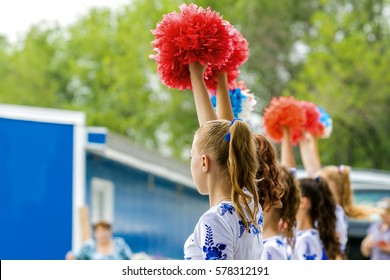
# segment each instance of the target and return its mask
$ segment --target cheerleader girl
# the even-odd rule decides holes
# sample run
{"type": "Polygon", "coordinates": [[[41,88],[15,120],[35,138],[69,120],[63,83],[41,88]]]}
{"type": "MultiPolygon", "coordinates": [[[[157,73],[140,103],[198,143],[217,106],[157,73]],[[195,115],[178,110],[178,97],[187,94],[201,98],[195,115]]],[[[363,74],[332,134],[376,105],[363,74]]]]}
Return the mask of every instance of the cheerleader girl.
{"type": "Polygon", "coordinates": [[[296,223],[296,215],[298,211],[300,203],[300,191],[297,180],[290,170],[290,169],[284,166],[280,166],[282,182],[284,187],[284,192],[282,198],[282,207],[279,208],[273,207],[268,211],[264,211],[264,229],[263,238],[264,250],[262,254],[262,259],[267,260],[286,260],[290,258],[288,251],[288,247],[294,249],[294,230],[296,223]]]}
{"type": "Polygon", "coordinates": [[[203,78],[205,67],[197,63],[193,63],[189,66],[196,107],[200,127],[195,134],[191,152],[191,170],[194,181],[200,194],[209,195],[210,209],[200,217],[192,235],[187,240],[184,247],[184,259],[260,259],[263,246],[262,242],[261,229],[259,225],[262,215],[255,178],[257,170],[256,145],[250,129],[244,122],[237,120],[230,121],[218,120],[209,98],[203,78]]]}
{"type": "Polygon", "coordinates": [[[335,229],[336,225],[335,204],[334,200],[326,183],[320,176],[315,179],[309,178],[299,179],[299,185],[301,189],[301,201],[297,216],[297,230],[295,234],[296,243],[293,252],[293,259],[314,260],[339,259],[343,257],[340,244],[337,238],[335,229]]]}
{"type": "Polygon", "coordinates": [[[321,169],[320,159],[317,144],[317,140],[310,135],[308,133],[304,139],[299,142],[301,155],[305,169],[310,174],[314,177],[319,176],[326,180],[336,204],[336,230],[338,238],[341,244],[342,251],[345,252],[348,239],[348,230],[349,218],[360,219],[369,219],[371,214],[375,213],[375,210],[367,207],[357,206],[353,205],[353,194],[350,179],[350,173],[351,167],[343,165],[337,166],[332,165],[323,167],[321,169]]]}
{"type": "MultiPolygon", "coordinates": [[[[283,136],[281,146],[281,164],[280,169],[281,179],[284,189],[282,200],[282,207],[278,208],[274,207],[268,211],[264,211],[265,222],[264,225],[264,250],[262,255],[262,259],[271,260],[271,259],[280,260],[286,260],[291,258],[291,251],[294,247],[294,230],[296,223],[296,216],[300,203],[300,191],[297,180],[295,176],[295,160],[293,156],[292,147],[289,135],[289,129],[283,126],[283,136]]],[[[275,156],[276,158],[276,152],[274,152],[275,156]]]]}
{"type": "MultiPolygon", "coordinates": [[[[158,69],[162,82],[168,86],[184,90],[190,87],[193,91],[198,120],[200,127],[195,134],[191,152],[191,172],[199,193],[209,195],[210,209],[199,220],[192,235],[188,239],[184,247],[185,259],[260,259],[263,246],[261,232],[262,212],[256,182],[256,174],[259,168],[257,160],[255,139],[248,125],[239,120],[232,119],[230,115],[222,118],[231,120],[218,120],[210,100],[204,78],[207,63],[212,67],[212,72],[228,71],[231,79],[239,72],[236,68],[247,59],[247,42],[233,28],[216,13],[208,9],[199,8],[193,4],[188,6],[184,4],[180,6],[181,14],[171,13],[165,16],[154,31],[155,39],[153,45],[158,54],[152,56],[158,64],[158,69]]],[[[226,75],[217,75],[217,91],[221,85],[227,90],[226,75]]],[[[269,203],[269,197],[265,196],[264,203],[269,203]]],[[[279,198],[272,197],[271,203],[279,198]]],[[[225,105],[219,107],[228,109],[225,105]]]]}
{"type": "MultiPolygon", "coordinates": [[[[275,193],[271,190],[275,185],[275,179],[269,177],[270,166],[266,166],[264,161],[258,162],[259,143],[267,143],[261,138],[256,142],[248,127],[244,122],[234,119],[229,127],[229,122],[216,119],[219,117],[226,119],[232,118],[232,112],[227,90],[219,92],[217,100],[218,116],[215,112],[210,101],[203,77],[206,67],[197,63],[191,63],[189,67],[192,86],[200,129],[195,135],[192,152],[194,153],[193,159],[202,160],[202,167],[211,166],[211,169],[203,170],[198,179],[197,171],[195,164],[191,164],[196,185],[204,184],[207,191],[199,189],[200,193],[209,193],[210,203],[210,209],[200,219],[193,233],[184,244],[185,259],[260,259],[263,248],[262,239],[262,225],[263,221],[261,201],[263,205],[277,205],[280,200],[280,190],[275,193]],[[258,186],[254,180],[260,176],[272,184],[264,184],[259,199],[258,186]],[[222,201],[213,198],[213,194],[216,189],[222,201]],[[208,219],[212,219],[213,228],[207,223],[208,219]],[[254,159],[251,148],[255,148],[254,159]],[[222,252],[214,255],[208,252],[222,252]],[[223,104],[223,94],[225,94],[225,102],[223,104]],[[242,131],[237,133],[238,128],[242,131]],[[200,180],[202,175],[204,180],[200,180]]],[[[218,87],[227,89],[226,80],[226,74],[220,73],[218,77],[218,87]]],[[[271,170],[276,170],[273,165],[271,170]]]]}

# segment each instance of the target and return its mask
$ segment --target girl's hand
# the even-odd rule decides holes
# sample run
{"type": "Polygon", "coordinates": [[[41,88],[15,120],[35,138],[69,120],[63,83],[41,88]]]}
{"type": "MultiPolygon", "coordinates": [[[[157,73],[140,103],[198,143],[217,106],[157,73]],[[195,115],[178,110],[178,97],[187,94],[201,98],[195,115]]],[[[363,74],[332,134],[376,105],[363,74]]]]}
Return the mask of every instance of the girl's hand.
{"type": "Polygon", "coordinates": [[[217,114],[219,119],[223,119],[231,121],[234,119],[234,115],[230,98],[228,84],[227,73],[224,71],[217,73],[217,92],[216,96],[217,100],[217,114]]]}
{"type": "Polygon", "coordinates": [[[207,67],[207,65],[203,65],[198,62],[194,62],[189,64],[189,69],[191,76],[193,75],[197,77],[202,77],[202,80],[207,67]]]}
{"type": "Polygon", "coordinates": [[[204,79],[204,74],[208,65],[202,65],[198,62],[196,62],[189,64],[190,77],[192,87],[199,125],[202,126],[205,122],[217,119],[217,116],[212,105],[207,88],[206,87],[204,79]]]}
{"type": "Polygon", "coordinates": [[[227,76],[227,72],[223,71],[221,73],[220,71],[217,75],[217,82],[218,84],[222,83],[223,84],[227,87],[228,87],[227,84],[228,83],[227,76]]]}

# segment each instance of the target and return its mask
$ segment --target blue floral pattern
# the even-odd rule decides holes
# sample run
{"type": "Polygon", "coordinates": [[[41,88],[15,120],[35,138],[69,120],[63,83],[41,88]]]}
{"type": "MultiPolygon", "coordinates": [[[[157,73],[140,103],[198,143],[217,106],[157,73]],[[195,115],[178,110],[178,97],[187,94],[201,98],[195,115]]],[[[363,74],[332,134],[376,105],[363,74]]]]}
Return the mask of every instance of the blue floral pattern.
{"type": "Polygon", "coordinates": [[[258,235],[260,232],[259,228],[253,224],[251,222],[248,227],[249,231],[249,233],[251,233],[255,235],[258,235]]]}
{"type": "Polygon", "coordinates": [[[302,256],[306,259],[304,260],[315,260],[317,256],[316,254],[311,254],[310,246],[308,242],[306,242],[306,253],[302,256]]]}
{"type": "Polygon", "coordinates": [[[284,245],[282,241],[283,240],[277,239],[276,239],[276,243],[278,247],[282,247],[284,245]]]}
{"type": "Polygon", "coordinates": [[[245,231],[245,229],[246,229],[244,224],[242,220],[240,220],[239,223],[240,229],[240,233],[239,237],[240,239],[245,231]]]}
{"type": "MultiPolygon", "coordinates": [[[[260,229],[258,227],[251,223],[249,223],[248,228],[248,232],[251,234],[258,236],[260,233],[260,229]]],[[[240,220],[239,223],[240,229],[240,233],[239,238],[241,238],[246,229],[244,224],[242,220],[240,220]]]]}
{"type": "MultiPolygon", "coordinates": [[[[258,225],[257,221],[263,219],[259,219],[261,212],[261,206],[258,204],[259,210],[253,225],[248,225],[248,230],[245,230],[244,224],[245,220],[240,221],[240,217],[232,202],[228,201],[222,201],[215,205],[202,215],[196,225],[193,233],[187,239],[184,245],[184,259],[201,260],[221,260],[240,259],[257,260],[261,259],[261,255],[263,250],[262,237],[262,230],[258,225]]],[[[254,199],[249,206],[253,208],[254,199]]],[[[244,192],[248,192],[245,188],[244,192]]]]}
{"type": "Polygon", "coordinates": [[[259,218],[258,223],[261,228],[263,228],[264,219],[263,214],[264,213],[260,213],[260,217],[259,218]]]}
{"type": "Polygon", "coordinates": [[[209,225],[205,225],[206,229],[206,234],[205,243],[203,247],[203,253],[205,253],[205,259],[208,260],[226,260],[227,256],[227,254],[223,254],[222,250],[223,251],[226,247],[226,244],[218,243],[214,245],[212,229],[209,225]]]}
{"type": "Polygon", "coordinates": [[[232,215],[235,210],[234,206],[227,203],[223,203],[219,206],[221,210],[221,214],[219,215],[223,216],[226,212],[228,212],[232,215]]]}

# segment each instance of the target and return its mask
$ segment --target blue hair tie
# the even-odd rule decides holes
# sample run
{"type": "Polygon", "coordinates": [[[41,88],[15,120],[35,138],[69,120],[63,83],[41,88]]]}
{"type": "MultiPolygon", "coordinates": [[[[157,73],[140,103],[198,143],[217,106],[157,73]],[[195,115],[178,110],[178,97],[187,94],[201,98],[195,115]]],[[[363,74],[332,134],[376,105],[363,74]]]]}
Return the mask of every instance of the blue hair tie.
{"type": "MultiPolygon", "coordinates": [[[[230,131],[224,136],[224,140],[228,142],[230,142],[231,134],[230,136],[230,131]]],[[[234,123],[235,121],[240,120],[241,122],[241,119],[235,118],[231,121],[230,126],[231,127],[234,123]]]]}
{"type": "Polygon", "coordinates": [[[319,183],[320,179],[319,175],[318,177],[317,175],[314,179],[315,182],[318,183],[319,183]]]}
{"type": "Polygon", "coordinates": [[[296,168],[290,168],[290,172],[292,176],[293,175],[295,177],[297,177],[297,172],[296,168]]]}

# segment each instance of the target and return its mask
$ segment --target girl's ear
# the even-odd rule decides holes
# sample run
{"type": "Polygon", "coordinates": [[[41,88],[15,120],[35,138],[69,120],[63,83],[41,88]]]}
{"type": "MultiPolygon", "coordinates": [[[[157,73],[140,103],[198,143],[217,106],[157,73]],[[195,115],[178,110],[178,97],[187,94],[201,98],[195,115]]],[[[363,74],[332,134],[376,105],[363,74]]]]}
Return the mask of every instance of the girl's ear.
{"type": "Polygon", "coordinates": [[[301,207],[304,209],[308,209],[310,206],[310,200],[306,197],[302,197],[301,200],[300,208],[301,207]]]}
{"type": "Polygon", "coordinates": [[[209,171],[210,165],[210,160],[206,155],[202,155],[201,157],[202,161],[202,168],[201,166],[203,173],[207,173],[209,171]]]}

